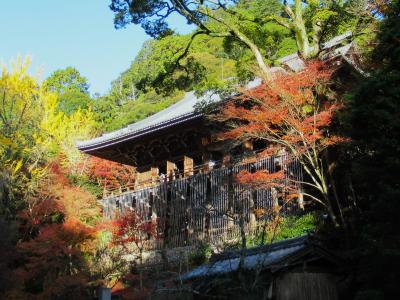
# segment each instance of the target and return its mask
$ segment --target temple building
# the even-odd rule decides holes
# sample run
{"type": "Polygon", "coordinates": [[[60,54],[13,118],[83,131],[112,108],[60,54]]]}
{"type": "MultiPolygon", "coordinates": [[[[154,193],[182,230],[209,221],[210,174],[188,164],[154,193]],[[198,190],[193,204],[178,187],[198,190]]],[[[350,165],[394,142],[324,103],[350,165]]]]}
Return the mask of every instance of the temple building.
{"type": "MultiPolygon", "coordinates": [[[[91,140],[79,143],[78,147],[83,152],[106,159],[136,167],[137,173],[134,187],[107,195],[102,201],[104,218],[111,218],[131,210],[142,213],[148,220],[157,219],[161,226],[162,245],[158,246],[171,248],[196,244],[205,240],[220,239],[222,235],[230,239],[238,234],[240,215],[245,215],[246,231],[256,228],[257,221],[265,218],[278,200],[273,190],[261,190],[250,191],[235,182],[234,176],[242,170],[267,170],[271,172],[281,169],[285,169],[285,177],[300,180],[301,168],[283,153],[279,156],[257,159],[256,153],[266,146],[256,140],[237,145],[213,139],[214,126],[202,113],[196,110],[196,105],[208,97],[207,101],[221,101],[217,96],[198,98],[192,93],[187,93],[183,99],[168,108],[145,119],[121,129],[91,140]]],[[[247,89],[261,84],[260,79],[249,83],[247,89]]],[[[286,207],[287,211],[298,209],[298,204],[286,207]]]]}
{"type": "MultiPolygon", "coordinates": [[[[283,152],[278,156],[258,159],[256,153],[268,146],[258,141],[250,140],[242,144],[229,143],[217,140],[213,137],[216,130],[215,124],[205,117],[196,107],[203,101],[217,103],[223,100],[217,95],[208,94],[197,98],[193,92],[189,92],[177,103],[145,119],[118,130],[87,141],[78,142],[79,151],[102,158],[136,167],[137,173],[134,186],[108,195],[102,200],[104,218],[112,218],[129,210],[140,212],[146,219],[158,219],[162,241],[157,247],[176,247],[192,245],[205,240],[210,241],[231,237],[238,234],[240,222],[244,220],[246,229],[250,231],[257,227],[258,222],[268,219],[270,211],[277,205],[282,205],[276,191],[269,189],[248,190],[234,181],[234,175],[243,170],[267,170],[271,172],[283,170],[288,182],[301,182],[302,172],[300,165],[283,152]]],[[[342,45],[349,36],[349,32],[326,43],[326,57],[344,57],[350,48],[351,44],[342,45]]],[[[299,71],[304,67],[304,63],[297,54],[281,58],[282,67],[275,68],[276,72],[299,71]]],[[[283,207],[284,213],[294,213],[303,207],[302,196],[291,204],[283,207]]],[[[247,84],[246,89],[254,88],[261,84],[261,80],[256,79],[247,84]]],[[[297,186],[301,196],[301,185],[297,186]]]]}
{"type": "MultiPolygon", "coordinates": [[[[85,153],[109,160],[136,167],[139,181],[144,184],[143,179],[157,178],[165,176],[177,178],[190,176],[198,172],[206,171],[210,169],[229,164],[231,157],[246,151],[258,150],[261,146],[254,145],[250,142],[233,150],[227,144],[215,140],[211,134],[215,130],[200,111],[196,110],[196,106],[205,101],[210,102],[222,101],[218,95],[207,95],[197,98],[193,92],[189,92],[181,100],[169,107],[143,120],[116,131],[108,133],[88,141],[78,143],[78,148],[85,153]]],[[[249,89],[261,85],[261,80],[257,79],[246,85],[249,89]]]]}

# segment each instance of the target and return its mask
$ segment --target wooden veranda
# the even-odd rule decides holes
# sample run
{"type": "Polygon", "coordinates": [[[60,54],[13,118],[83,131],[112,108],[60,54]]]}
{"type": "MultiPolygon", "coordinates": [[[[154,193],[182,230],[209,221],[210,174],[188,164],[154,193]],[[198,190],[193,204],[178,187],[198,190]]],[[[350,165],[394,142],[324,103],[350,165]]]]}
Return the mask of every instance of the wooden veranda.
{"type": "Polygon", "coordinates": [[[242,213],[247,233],[255,229],[259,223],[271,218],[270,212],[274,206],[280,205],[283,214],[292,214],[298,212],[302,205],[300,197],[287,203],[282,203],[273,188],[267,189],[249,189],[235,182],[234,178],[236,174],[243,170],[254,172],[258,170],[265,170],[272,172],[283,170],[285,183],[282,190],[285,194],[285,185],[297,188],[301,195],[302,171],[299,162],[286,155],[259,159],[251,163],[244,163],[200,173],[184,178],[172,180],[165,179],[154,186],[107,197],[103,201],[103,213],[105,218],[111,219],[130,210],[134,210],[149,220],[158,220],[160,240],[152,243],[150,248],[159,249],[193,246],[205,242],[212,242],[232,239],[238,236],[240,231],[239,220],[242,213]]]}

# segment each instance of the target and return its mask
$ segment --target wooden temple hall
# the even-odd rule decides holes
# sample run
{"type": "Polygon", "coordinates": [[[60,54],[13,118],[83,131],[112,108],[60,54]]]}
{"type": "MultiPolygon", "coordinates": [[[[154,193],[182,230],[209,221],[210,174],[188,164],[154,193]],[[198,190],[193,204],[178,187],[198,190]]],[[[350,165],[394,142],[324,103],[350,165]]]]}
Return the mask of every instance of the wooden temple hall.
{"type": "MultiPolygon", "coordinates": [[[[162,111],[124,128],[78,144],[80,150],[91,155],[136,167],[135,186],[107,195],[102,200],[104,218],[111,218],[133,209],[151,220],[157,219],[161,224],[163,241],[171,248],[195,244],[206,239],[211,240],[222,236],[237,235],[239,231],[239,213],[245,214],[246,229],[251,230],[260,220],[268,217],[267,211],[278,203],[276,191],[262,189],[249,191],[235,182],[234,175],[242,170],[284,170],[286,176],[300,181],[302,175],[300,166],[284,154],[280,156],[257,159],[256,152],[262,150],[266,145],[256,141],[249,141],[241,145],[217,141],[212,138],[213,126],[203,115],[195,109],[196,104],[208,97],[207,101],[220,101],[216,95],[198,98],[190,91],[182,100],[162,111]]],[[[249,83],[248,88],[254,87],[260,84],[259,79],[249,83]]],[[[285,208],[289,212],[297,209],[298,205],[292,205],[285,208]]]]}

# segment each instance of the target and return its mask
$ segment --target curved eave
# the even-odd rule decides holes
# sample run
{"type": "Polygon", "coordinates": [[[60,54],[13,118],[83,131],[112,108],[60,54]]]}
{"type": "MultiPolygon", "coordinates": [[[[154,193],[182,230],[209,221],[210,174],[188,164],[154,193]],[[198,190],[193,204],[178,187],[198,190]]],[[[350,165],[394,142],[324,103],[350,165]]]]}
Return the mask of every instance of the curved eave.
{"type": "Polygon", "coordinates": [[[97,138],[83,142],[77,142],[77,148],[81,151],[86,153],[90,153],[94,151],[112,146],[118,144],[129,141],[133,141],[139,138],[142,138],[158,131],[164,129],[197,119],[199,119],[204,115],[200,113],[189,113],[173,119],[172,119],[138,130],[129,132],[129,131],[116,137],[111,137],[105,141],[104,137],[100,138],[97,138]]]}

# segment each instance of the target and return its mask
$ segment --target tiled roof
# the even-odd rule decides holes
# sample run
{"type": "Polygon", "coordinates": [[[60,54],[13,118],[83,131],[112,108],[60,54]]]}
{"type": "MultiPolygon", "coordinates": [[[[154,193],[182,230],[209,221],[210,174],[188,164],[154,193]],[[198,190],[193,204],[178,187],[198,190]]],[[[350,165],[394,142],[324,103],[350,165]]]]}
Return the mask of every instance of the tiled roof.
{"type": "MultiPolygon", "coordinates": [[[[102,147],[106,144],[108,146],[114,143],[119,143],[122,141],[129,140],[157,130],[181,123],[188,120],[201,117],[201,114],[195,110],[196,105],[204,101],[208,102],[217,102],[221,100],[220,95],[207,93],[201,97],[197,97],[194,92],[187,92],[183,99],[167,108],[138,122],[129,125],[121,129],[108,133],[103,134],[99,137],[90,140],[78,142],[77,145],[78,149],[83,151],[88,150],[95,150],[102,147]]],[[[261,79],[257,78],[246,85],[246,88],[251,89],[261,84],[261,79]]]]}
{"type": "Polygon", "coordinates": [[[89,147],[94,150],[97,147],[101,147],[102,144],[116,140],[120,141],[126,138],[132,138],[149,131],[151,129],[163,127],[173,124],[180,121],[195,117],[198,115],[195,111],[194,106],[200,100],[195,96],[194,92],[190,92],[185,95],[183,99],[167,108],[138,122],[129,125],[121,129],[101,135],[102,136],[86,141],[78,142],[77,145],[80,150],[89,147]]]}
{"type": "MultiPolygon", "coordinates": [[[[295,255],[303,250],[307,247],[308,236],[305,235],[300,237],[286,240],[268,245],[247,249],[243,262],[243,268],[246,270],[252,270],[260,267],[265,268],[269,268],[282,262],[286,259],[295,255]]],[[[182,275],[179,279],[183,281],[192,280],[201,277],[218,276],[237,271],[239,267],[240,258],[241,254],[241,250],[237,250],[222,254],[211,260],[209,264],[200,266],[182,275]]]]}
{"type": "MultiPolygon", "coordinates": [[[[201,117],[200,113],[196,112],[195,108],[197,104],[203,101],[212,102],[216,102],[221,100],[220,96],[215,94],[207,94],[201,97],[196,97],[195,92],[187,92],[183,99],[169,107],[147,118],[118,130],[104,134],[98,137],[85,141],[76,142],[78,149],[82,151],[91,151],[115,144],[125,141],[134,139],[148,134],[164,128],[179,124],[186,121],[201,117]]],[[[280,62],[288,67],[293,71],[298,72],[304,67],[304,62],[296,53],[279,59],[280,62]]],[[[346,39],[351,36],[351,32],[346,32],[323,44],[322,50],[330,49],[340,44],[346,39]]],[[[256,87],[261,84],[261,79],[258,78],[246,84],[246,88],[250,89],[256,87]]],[[[337,55],[345,55],[351,45],[350,44],[343,47],[336,49],[337,55]]],[[[278,72],[285,71],[280,67],[270,68],[278,72]]]]}

